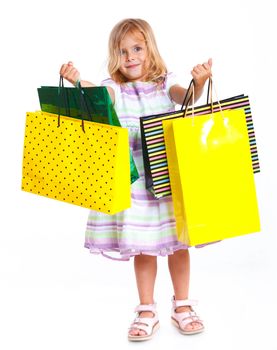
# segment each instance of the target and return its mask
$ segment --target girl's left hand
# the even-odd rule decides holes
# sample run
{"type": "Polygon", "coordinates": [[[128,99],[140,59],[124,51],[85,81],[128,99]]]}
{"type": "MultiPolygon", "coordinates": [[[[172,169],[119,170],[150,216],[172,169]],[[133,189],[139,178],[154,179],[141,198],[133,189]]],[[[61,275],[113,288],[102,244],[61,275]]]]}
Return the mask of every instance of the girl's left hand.
{"type": "Polygon", "coordinates": [[[212,60],[213,59],[209,58],[208,62],[204,62],[201,66],[201,64],[196,65],[191,72],[193,78],[196,86],[203,87],[207,79],[211,77],[212,75],[211,69],[212,65],[212,60]]]}

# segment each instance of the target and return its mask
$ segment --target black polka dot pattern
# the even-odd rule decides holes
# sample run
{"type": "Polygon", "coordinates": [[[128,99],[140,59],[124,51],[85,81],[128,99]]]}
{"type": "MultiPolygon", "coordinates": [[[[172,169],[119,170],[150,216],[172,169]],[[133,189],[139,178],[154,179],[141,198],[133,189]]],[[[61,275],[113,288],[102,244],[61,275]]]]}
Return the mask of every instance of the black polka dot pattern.
{"type": "Polygon", "coordinates": [[[38,111],[34,113],[27,113],[26,120],[23,165],[22,190],[110,214],[128,208],[130,204],[130,180],[128,188],[128,180],[130,176],[128,134],[127,129],[92,122],[84,121],[84,133],[80,120],[61,116],[60,121],[60,127],[58,127],[57,115],[38,111]],[[117,185],[123,183],[125,190],[118,193],[117,185]]]}

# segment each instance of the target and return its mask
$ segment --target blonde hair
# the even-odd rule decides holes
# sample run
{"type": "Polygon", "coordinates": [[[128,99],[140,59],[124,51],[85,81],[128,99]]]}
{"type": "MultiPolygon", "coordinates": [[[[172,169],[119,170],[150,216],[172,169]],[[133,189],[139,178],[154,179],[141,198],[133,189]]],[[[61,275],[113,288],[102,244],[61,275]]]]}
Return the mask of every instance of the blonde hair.
{"type": "Polygon", "coordinates": [[[147,68],[146,80],[151,81],[159,82],[164,80],[164,77],[167,72],[167,69],[158,49],[152,28],[145,20],[128,18],[121,21],[115,25],[111,32],[109,39],[109,47],[108,70],[110,75],[112,79],[118,83],[122,83],[127,82],[126,77],[119,71],[120,65],[120,45],[121,41],[127,33],[131,33],[135,34],[139,32],[143,35],[146,43],[148,54],[148,58],[149,64],[147,68]]]}

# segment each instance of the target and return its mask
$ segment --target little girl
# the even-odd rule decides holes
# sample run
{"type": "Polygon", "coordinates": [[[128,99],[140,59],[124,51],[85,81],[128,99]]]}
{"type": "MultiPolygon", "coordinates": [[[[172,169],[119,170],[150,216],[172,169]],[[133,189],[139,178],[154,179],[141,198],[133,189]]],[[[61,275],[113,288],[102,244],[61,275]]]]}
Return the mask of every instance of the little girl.
{"type": "MultiPolygon", "coordinates": [[[[109,54],[108,67],[110,78],[103,81],[102,85],[107,87],[109,93],[121,123],[122,127],[127,127],[129,131],[130,146],[140,177],[132,186],[132,203],[131,208],[112,216],[90,210],[87,226],[85,245],[92,253],[100,253],[108,257],[113,251],[120,255],[120,260],[128,260],[134,256],[134,266],[140,303],[136,308],[137,315],[128,332],[128,339],[132,341],[140,341],[150,339],[159,327],[159,322],[154,299],[154,287],[157,270],[157,256],[168,256],[168,265],[173,285],[174,293],[172,300],[172,321],[182,334],[193,334],[202,332],[204,328],[203,323],[196,314],[192,307],[196,303],[188,299],[189,285],[190,261],[188,247],[177,240],[173,210],[172,197],[165,197],[158,200],[153,198],[152,194],[145,189],[145,184],[140,132],[139,117],[174,111],[176,104],[182,104],[187,89],[178,85],[174,75],[168,72],[158,50],[153,32],[150,26],[146,21],[139,19],[125,19],[117,24],[112,30],[109,40],[109,54]]],[[[191,73],[195,83],[195,99],[199,98],[206,80],[211,76],[212,62],[210,58],[206,63],[196,65],[191,73]]],[[[71,61],[61,67],[60,74],[71,83],[75,85],[80,82],[82,87],[96,86],[88,81],[80,80],[80,72],[74,67],[71,61]]]]}

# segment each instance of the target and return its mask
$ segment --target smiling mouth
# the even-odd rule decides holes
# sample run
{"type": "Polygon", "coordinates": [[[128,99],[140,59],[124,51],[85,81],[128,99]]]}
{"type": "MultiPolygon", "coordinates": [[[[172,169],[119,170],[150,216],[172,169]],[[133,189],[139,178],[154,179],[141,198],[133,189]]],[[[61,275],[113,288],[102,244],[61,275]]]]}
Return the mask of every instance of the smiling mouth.
{"type": "Polygon", "coordinates": [[[134,68],[140,65],[138,64],[134,64],[136,65],[130,65],[126,67],[127,69],[134,68]]]}

